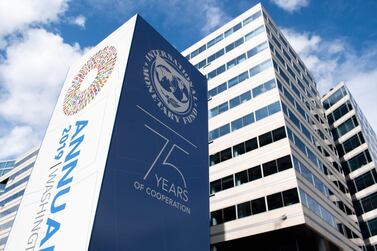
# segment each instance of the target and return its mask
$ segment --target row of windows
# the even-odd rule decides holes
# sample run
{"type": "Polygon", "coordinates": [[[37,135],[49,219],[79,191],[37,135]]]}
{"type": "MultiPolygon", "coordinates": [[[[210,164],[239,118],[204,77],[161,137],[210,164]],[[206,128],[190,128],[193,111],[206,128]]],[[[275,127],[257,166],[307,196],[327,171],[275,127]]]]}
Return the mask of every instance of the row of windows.
{"type": "Polygon", "coordinates": [[[324,171],[323,167],[320,162],[315,155],[302,141],[302,140],[293,133],[290,128],[287,128],[288,132],[288,136],[289,138],[298,148],[316,167],[324,173],[324,171]]]}
{"type": "Polygon", "coordinates": [[[281,110],[279,101],[262,108],[255,111],[255,118],[253,112],[247,115],[242,117],[235,120],[230,123],[224,125],[209,132],[208,139],[209,137],[209,141],[211,141],[225,135],[229,133],[237,130],[248,125],[272,115],[280,111],[281,110]]]}
{"type": "Polygon", "coordinates": [[[212,89],[208,92],[208,96],[211,97],[215,96],[228,89],[234,86],[259,73],[271,67],[271,60],[269,59],[252,68],[248,71],[246,71],[233,78],[222,84],[212,89]]]}
{"type": "Polygon", "coordinates": [[[315,200],[301,189],[300,188],[300,193],[301,203],[313,212],[323,220],[336,229],[337,229],[336,219],[335,218],[329,211],[324,208],[315,200]]]}
{"type": "MultiPolygon", "coordinates": [[[[274,59],[275,68],[280,74],[283,79],[285,80],[288,85],[294,86],[293,82],[294,83],[297,84],[308,97],[311,97],[318,96],[318,93],[316,89],[311,86],[309,82],[304,76],[301,72],[305,72],[299,69],[288,54],[285,49],[282,48],[280,44],[274,36],[272,35],[271,37],[275,44],[278,44],[280,49],[283,53],[285,57],[289,60],[290,63],[286,63],[286,62],[280,54],[278,50],[270,43],[270,46],[274,55],[279,61],[283,67],[278,67],[274,59]],[[295,80],[292,82],[285,73],[282,69],[283,68],[288,72],[291,77],[291,78],[295,80]],[[295,70],[297,74],[298,75],[295,74],[293,68],[292,70],[292,65],[295,70]],[[302,82],[304,82],[308,88],[305,88],[305,87],[302,82]]],[[[302,98],[301,95],[297,95],[301,98],[302,98]]],[[[297,91],[299,90],[296,87],[297,91]]],[[[317,101],[312,100],[315,102],[317,101]]],[[[316,105],[319,106],[319,104],[316,105]]]]}
{"type": "Polygon", "coordinates": [[[369,163],[372,162],[371,156],[370,155],[369,150],[366,150],[362,152],[349,160],[343,163],[342,164],[346,172],[352,172],[369,163]]]}
{"type": "Polygon", "coordinates": [[[377,218],[364,222],[362,221],[360,221],[360,229],[364,239],[366,239],[372,236],[373,236],[377,235],[377,218]]]}
{"type": "Polygon", "coordinates": [[[349,112],[353,110],[352,106],[350,102],[351,101],[348,101],[342,105],[327,116],[328,122],[331,125],[337,120],[344,116],[345,115],[349,112]]]}
{"type": "MultiPolygon", "coordinates": [[[[247,52],[242,54],[235,58],[231,60],[227,63],[223,65],[208,73],[207,78],[207,80],[209,80],[224,72],[225,71],[230,69],[248,59],[268,48],[268,46],[267,42],[264,42],[259,45],[255,47],[247,52]]],[[[199,62],[198,66],[201,65],[199,62]]]]}
{"type": "Polygon", "coordinates": [[[351,118],[344,122],[336,128],[334,128],[331,130],[335,141],[350,131],[354,128],[358,126],[359,124],[355,116],[352,116],[351,118]]]}
{"type": "Polygon", "coordinates": [[[285,191],[269,195],[267,197],[263,197],[249,201],[233,206],[218,210],[211,213],[211,226],[220,224],[234,220],[261,213],[268,211],[295,204],[299,203],[299,199],[297,189],[293,188],[285,191]],[[266,200],[267,202],[267,208],[266,205],[266,200]]]}
{"type": "Polygon", "coordinates": [[[215,107],[210,110],[209,111],[208,117],[211,118],[216,116],[243,103],[249,100],[253,97],[256,97],[276,87],[274,78],[256,87],[249,91],[247,91],[238,96],[215,107]]]}
{"type": "Polygon", "coordinates": [[[15,164],[16,167],[19,166],[29,160],[33,157],[37,155],[39,151],[39,149],[37,149],[20,160],[18,160],[15,164]]]}
{"type": "Polygon", "coordinates": [[[19,207],[19,205],[16,205],[10,208],[0,212],[0,218],[2,218],[12,213],[17,211],[19,207]]]}
{"type": "Polygon", "coordinates": [[[211,47],[215,44],[219,42],[228,36],[232,34],[236,31],[240,29],[247,24],[261,16],[261,12],[259,11],[258,11],[247,18],[241,22],[237,24],[231,28],[210,41],[206,44],[195,50],[185,57],[188,59],[188,60],[198,55],[207,49],[211,47]]]}
{"type": "Polygon", "coordinates": [[[11,227],[12,227],[14,220],[14,219],[12,220],[0,225],[0,230],[1,232],[10,228],[11,227]]]}
{"type": "Polygon", "coordinates": [[[1,202],[0,200],[0,206],[3,206],[7,204],[7,203],[20,197],[24,194],[24,189],[10,196],[5,199],[4,198],[1,202]]]}
{"type": "Polygon", "coordinates": [[[346,90],[343,86],[339,89],[325,100],[323,102],[324,107],[326,110],[328,109],[336,103],[345,96],[347,95],[347,91],[346,90]]]}
{"type": "Polygon", "coordinates": [[[377,192],[375,192],[359,200],[355,200],[354,203],[354,207],[357,215],[361,215],[370,211],[377,209],[377,192]]]}
{"type": "Polygon", "coordinates": [[[238,186],[247,183],[257,180],[263,177],[266,177],[273,174],[292,168],[292,165],[290,155],[271,161],[265,163],[234,174],[228,176],[214,181],[210,183],[210,193],[212,194],[238,186]]]}
{"type": "Polygon", "coordinates": [[[359,176],[352,180],[349,180],[348,182],[348,186],[352,194],[354,194],[372,185],[377,183],[377,173],[375,169],[373,169],[359,176]]]}
{"type": "Polygon", "coordinates": [[[342,157],[347,153],[353,150],[359,146],[365,143],[365,140],[361,131],[359,133],[353,136],[349,139],[344,142],[345,143],[339,144],[337,146],[337,150],[339,154],[339,157],[342,157]]]}
{"type": "Polygon", "coordinates": [[[312,144],[315,144],[314,139],[312,135],[309,131],[299,120],[292,111],[288,109],[286,105],[283,103],[282,102],[283,111],[289,118],[293,123],[307,138],[312,144]]]}
{"type": "MultiPolygon", "coordinates": [[[[329,198],[330,195],[334,195],[334,193],[318,178],[301,162],[295,157],[293,155],[293,160],[295,168],[302,176],[306,179],[317,189],[324,195],[329,198]]],[[[335,204],[345,213],[349,215],[353,215],[353,211],[346,205],[341,201],[335,204]]],[[[338,184],[334,184],[338,187],[340,186],[344,188],[343,190],[341,189],[342,192],[345,193],[345,188],[343,184],[338,182],[338,184]]]]}
{"type": "Polygon", "coordinates": [[[264,146],[271,143],[275,142],[284,138],[286,138],[285,127],[281,127],[279,128],[261,135],[258,137],[253,138],[223,150],[214,154],[210,155],[210,166],[212,166],[219,163],[238,156],[238,155],[243,154],[264,146]]]}

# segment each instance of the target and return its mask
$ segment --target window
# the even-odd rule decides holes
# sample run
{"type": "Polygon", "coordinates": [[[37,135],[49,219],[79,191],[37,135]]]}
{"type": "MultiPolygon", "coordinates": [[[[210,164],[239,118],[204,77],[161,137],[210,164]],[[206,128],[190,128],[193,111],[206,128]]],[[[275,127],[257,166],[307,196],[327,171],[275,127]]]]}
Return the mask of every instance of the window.
{"type": "Polygon", "coordinates": [[[234,187],[233,175],[232,175],[225,177],[221,179],[222,190],[230,189],[230,188],[234,187]]]}
{"type": "Polygon", "coordinates": [[[360,176],[355,178],[354,180],[357,190],[360,191],[376,183],[374,179],[374,176],[375,178],[377,174],[375,169],[372,170],[360,176]]]}
{"type": "Polygon", "coordinates": [[[240,204],[237,205],[238,218],[241,218],[246,217],[251,215],[251,205],[249,200],[248,202],[247,202],[240,204]]]}
{"type": "Polygon", "coordinates": [[[254,139],[251,139],[245,142],[246,153],[247,152],[254,150],[258,148],[258,145],[257,138],[252,138],[254,139]]]}
{"type": "Polygon", "coordinates": [[[256,116],[256,119],[257,121],[262,119],[268,116],[268,107],[264,107],[260,109],[255,112],[256,116]]]}
{"type": "Polygon", "coordinates": [[[268,45],[267,42],[263,42],[263,43],[255,47],[247,52],[248,59],[249,58],[250,58],[260,52],[266,49],[267,47],[268,49],[268,45]]]}
{"type": "Polygon", "coordinates": [[[261,167],[259,166],[258,166],[248,169],[248,175],[249,181],[251,181],[259,179],[262,177],[261,167]]]}
{"type": "Polygon", "coordinates": [[[213,155],[210,155],[210,166],[220,163],[220,153],[217,153],[213,155]]]}
{"type": "Polygon", "coordinates": [[[220,161],[222,162],[227,160],[231,158],[232,157],[232,153],[231,148],[227,148],[229,149],[226,149],[220,152],[220,157],[221,157],[220,161]]]}
{"type": "MultiPolygon", "coordinates": [[[[336,139],[344,135],[350,131],[357,126],[358,126],[358,122],[355,116],[353,116],[353,117],[349,119],[345,122],[340,125],[337,129],[336,139]]],[[[335,135],[334,136],[335,138],[335,135]]]]}
{"type": "Polygon", "coordinates": [[[297,189],[295,188],[288,190],[282,192],[284,204],[284,206],[288,206],[294,204],[299,203],[299,199],[297,191],[297,189]]]}
{"type": "Polygon", "coordinates": [[[256,199],[251,201],[252,212],[253,216],[255,214],[261,213],[266,211],[266,208],[265,199],[263,196],[262,198],[256,199]]]}
{"type": "Polygon", "coordinates": [[[248,171],[246,170],[235,174],[235,180],[236,186],[242,185],[243,184],[249,182],[248,177],[248,171]]]}
{"type": "Polygon", "coordinates": [[[210,193],[213,194],[222,190],[221,187],[221,180],[217,180],[210,183],[210,193]]]}
{"type": "Polygon", "coordinates": [[[232,207],[228,207],[223,209],[224,221],[225,222],[231,221],[236,219],[236,213],[235,206],[230,206],[232,207]]]}
{"type": "Polygon", "coordinates": [[[274,142],[282,139],[286,137],[285,128],[286,127],[282,127],[277,129],[276,129],[272,131],[272,134],[274,142]]]}
{"type": "Polygon", "coordinates": [[[271,132],[269,132],[264,134],[263,134],[259,136],[259,141],[260,147],[264,146],[273,142],[272,136],[271,132]]]}
{"type": "Polygon", "coordinates": [[[263,32],[264,30],[264,26],[261,26],[259,27],[253,31],[245,35],[245,39],[246,41],[259,34],[263,32]]]}
{"type": "Polygon", "coordinates": [[[352,158],[348,161],[348,165],[350,169],[351,172],[354,171],[359,168],[368,163],[371,162],[371,158],[368,150],[365,150],[365,151],[352,158]]]}
{"type": "Polygon", "coordinates": [[[346,95],[347,95],[346,91],[344,87],[342,87],[333,94],[327,99],[322,103],[324,103],[324,107],[326,110],[330,107],[336,103],[342,98],[346,95]]]}
{"type": "Polygon", "coordinates": [[[269,211],[270,210],[276,209],[282,207],[283,207],[283,201],[281,192],[280,192],[278,193],[277,193],[267,196],[267,202],[269,211]]]}
{"type": "Polygon", "coordinates": [[[239,155],[241,155],[245,153],[245,143],[243,142],[237,145],[233,146],[233,157],[235,157],[239,155]]]}
{"type": "Polygon", "coordinates": [[[365,142],[363,135],[361,133],[357,133],[359,134],[355,135],[349,139],[344,142],[343,145],[344,149],[344,153],[347,153],[351,151],[365,142]]]}
{"type": "Polygon", "coordinates": [[[254,67],[249,70],[250,74],[250,78],[251,77],[271,67],[272,65],[272,63],[270,59],[268,60],[267,60],[254,67]]]}
{"type": "Polygon", "coordinates": [[[275,160],[273,161],[272,161],[265,163],[261,166],[263,166],[263,171],[264,177],[271,175],[278,172],[278,170],[277,165],[275,160]]]}
{"type": "Polygon", "coordinates": [[[216,210],[218,211],[211,212],[211,224],[212,226],[217,225],[223,223],[223,221],[222,210],[216,210]]]}
{"type": "Polygon", "coordinates": [[[288,156],[287,156],[277,159],[277,164],[279,172],[292,168],[291,158],[289,154],[288,156]]]}
{"type": "Polygon", "coordinates": [[[377,208],[377,192],[374,193],[365,197],[360,200],[363,210],[364,213],[368,212],[377,208]]]}
{"type": "Polygon", "coordinates": [[[275,80],[273,79],[252,89],[253,97],[256,97],[274,88],[275,88],[275,80]]]}

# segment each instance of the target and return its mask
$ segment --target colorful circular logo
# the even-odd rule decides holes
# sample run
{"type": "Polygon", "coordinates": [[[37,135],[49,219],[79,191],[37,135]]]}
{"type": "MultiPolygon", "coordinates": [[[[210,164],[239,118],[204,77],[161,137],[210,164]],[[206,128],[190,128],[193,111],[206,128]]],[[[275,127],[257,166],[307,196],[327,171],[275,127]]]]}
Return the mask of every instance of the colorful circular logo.
{"type": "Polygon", "coordinates": [[[116,62],[117,56],[117,51],[115,47],[111,46],[108,46],[103,49],[99,51],[88,60],[82,67],[78,73],[74,78],[71,86],[68,90],[64,99],[63,108],[63,112],[67,115],[73,115],[75,114],[84,108],[93,100],[103,87],[106,83],[114,68],[116,62]],[[84,80],[92,70],[97,71],[96,76],[90,85],[84,90],[80,90],[82,84],[84,80]]]}
{"type": "Polygon", "coordinates": [[[145,59],[146,59],[143,70],[144,74],[144,79],[150,94],[160,109],[170,118],[176,122],[182,122],[185,124],[191,123],[196,118],[197,112],[197,99],[195,90],[189,76],[180,63],[167,52],[160,50],[151,50],[146,54],[145,59]]]}

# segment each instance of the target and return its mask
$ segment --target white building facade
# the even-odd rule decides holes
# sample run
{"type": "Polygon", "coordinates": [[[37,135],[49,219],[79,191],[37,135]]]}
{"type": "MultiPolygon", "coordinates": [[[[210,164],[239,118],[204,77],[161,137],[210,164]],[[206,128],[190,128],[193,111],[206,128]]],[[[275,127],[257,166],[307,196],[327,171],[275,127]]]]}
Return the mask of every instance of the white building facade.
{"type": "Polygon", "coordinates": [[[342,166],[346,175],[348,186],[352,195],[355,210],[368,251],[373,251],[377,250],[377,174],[376,170],[377,150],[377,138],[375,133],[349,91],[344,82],[341,82],[323,96],[323,102],[334,139],[336,142],[336,147],[340,157],[342,166]]]}
{"type": "MultiPolygon", "coordinates": [[[[0,250],[4,250],[5,246],[7,240],[23,195],[31,172],[39,149],[34,149],[26,153],[21,156],[14,161],[8,161],[8,164],[13,162],[12,168],[0,176],[1,191],[0,192],[0,250]]],[[[0,166],[2,165],[0,162],[0,166]]]]}
{"type": "Polygon", "coordinates": [[[364,245],[354,212],[351,199],[324,113],[319,94],[312,76],[262,6],[259,3],[181,53],[208,78],[209,116],[209,132],[210,176],[211,246],[212,250],[237,250],[245,245],[264,250],[298,250],[362,250],[364,245]]]}

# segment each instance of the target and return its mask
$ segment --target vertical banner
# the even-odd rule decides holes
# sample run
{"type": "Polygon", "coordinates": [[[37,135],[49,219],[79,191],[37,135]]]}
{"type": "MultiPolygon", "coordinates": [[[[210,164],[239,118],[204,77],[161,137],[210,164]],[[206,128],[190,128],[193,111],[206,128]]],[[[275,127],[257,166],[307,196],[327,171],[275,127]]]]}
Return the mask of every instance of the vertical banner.
{"type": "Polygon", "coordinates": [[[173,251],[180,250],[208,250],[209,245],[208,164],[206,80],[191,64],[139,16],[135,16],[90,51],[71,67],[51,119],[6,246],[6,251],[25,250],[52,251],[81,250],[149,250],[173,251]]]}

